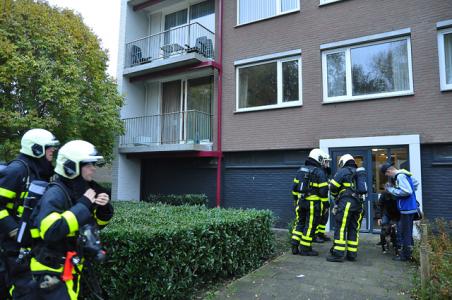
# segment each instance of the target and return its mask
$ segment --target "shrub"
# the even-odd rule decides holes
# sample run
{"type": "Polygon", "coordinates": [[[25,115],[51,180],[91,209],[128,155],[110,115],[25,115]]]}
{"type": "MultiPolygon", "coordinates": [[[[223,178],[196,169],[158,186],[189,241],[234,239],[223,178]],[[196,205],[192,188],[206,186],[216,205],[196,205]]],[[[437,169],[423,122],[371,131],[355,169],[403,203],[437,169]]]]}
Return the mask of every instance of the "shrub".
{"type": "Polygon", "coordinates": [[[204,194],[196,194],[174,195],[155,195],[151,194],[143,201],[151,203],[159,203],[178,206],[181,205],[204,205],[206,206],[208,202],[208,197],[204,194]]]}
{"type": "MultiPolygon", "coordinates": [[[[428,224],[428,241],[431,248],[429,254],[431,280],[427,282],[425,289],[422,289],[419,281],[419,277],[416,277],[417,284],[414,293],[422,299],[452,299],[452,221],[447,222],[442,219],[436,219],[436,220],[428,224]]],[[[415,259],[419,262],[419,243],[416,243],[414,254],[415,259]]]]}
{"type": "Polygon", "coordinates": [[[102,286],[107,291],[109,299],[189,299],[198,288],[217,280],[245,274],[261,265],[273,253],[274,237],[271,231],[272,218],[271,211],[219,209],[208,209],[202,206],[174,206],[156,205],[140,202],[115,203],[115,216],[112,223],[103,230],[101,236],[110,257],[105,263],[95,268],[95,274],[101,278],[102,286]]]}

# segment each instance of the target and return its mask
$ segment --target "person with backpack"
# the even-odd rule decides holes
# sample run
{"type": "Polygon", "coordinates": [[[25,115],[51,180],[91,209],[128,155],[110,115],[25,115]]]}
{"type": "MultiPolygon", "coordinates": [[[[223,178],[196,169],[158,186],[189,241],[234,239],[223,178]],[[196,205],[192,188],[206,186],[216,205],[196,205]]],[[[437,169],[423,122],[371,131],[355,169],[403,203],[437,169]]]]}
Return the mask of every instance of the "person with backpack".
{"type": "Polygon", "coordinates": [[[335,223],[334,242],[326,261],[333,262],[343,262],[345,251],[347,260],[353,261],[357,259],[357,255],[359,240],[359,232],[363,215],[363,197],[367,192],[366,176],[364,168],[358,168],[354,159],[350,154],[346,154],[340,157],[338,165],[339,169],[334,176],[329,185],[331,194],[335,199],[335,207],[333,211],[335,214],[335,223]]]}
{"type": "Polygon", "coordinates": [[[402,169],[397,169],[392,163],[384,163],[380,169],[383,174],[393,179],[394,185],[388,182],[385,186],[386,191],[395,197],[400,215],[400,219],[397,230],[398,230],[400,235],[402,248],[399,256],[394,257],[393,260],[403,261],[407,261],[411,260],[413,243],[413,222],[415,217],[418,213],[418,204],[415,192],[418,186],[418,182],[414,179],[409,171],[402,169]]]}
{"type": "Polygon", "coordinates": [[[296,203],[296,218],[292,234],[291,242],[292,246],[292,252],[294,255],[299,254],[303,256],[318,256],[319,252],[312,250],[312,244],[316,229],[320,219],[321,203],[328,200],[328,181],[324,169],[328,163],[329,155],[317,148],[310,151],[309,155],[305,162],[305,165],[300,168],[293,182],[292,189],[292,194],[296,203]]]}
{"type": "Polygon", "coordinates": [[[33,211],[31,218],[33,230],[39,232],[39,238],[34,241],[30,266],[34,278],[37,284],[36,299],[56,300],[65,299],[77,299],[79,294],[81,277],[85,272],[86,263],[93,259],[101,259],[106,255],[99,247],[99,243],[94,242],[87,245],[94,233],[100,228],[108,224],[113,215],[113,208],[108,194],[98,188],[93,179],[96,167],[103,159],[92,144],[81,140],[75,140],[67,143],[60,149],[57,158],[55,170],[57,177],[49,186],[33,211]],[[84,234],[88,230],[92,234],[84,234]]]}
{"type": "Polygon", "coordinates": [[[24,210],[24,201],[28,194],[31,183],[38,180],[48,182],[53,174],[53,168],[52,163],[53,155],[59,143],[51,132],[44,129],[30,129],[22,136],[20,154],[5,167],[0,172],[0,246],[1,250],[0,265],[4,271],[0,273],[0,299],[6,299],[11,296],[15,299],[33,299],[29,296],[32,292],[32,278],[28,265],[24,264],[20,264],[16,262],[19,253],[20,247],[16,240],[19,228],[19,224],[21,216],[24,210]]]}
{"type": "MultiPolygon", "coordinates": [[[[321,201],[321,209],[319,222],[316,229],[315,234],[315,236],[313,242],[316,243],[323,243],[332,239],[325,234],[326,229],[326,225],[328,221],[329,217],[330,205],[330,201],[328,197],[321,201]]],[[[331,160],[329,154],[328,157],[325,159],[324,170],[328,180],[328,182],[331,176],[331,168],[329,165],[331,160]]]]}

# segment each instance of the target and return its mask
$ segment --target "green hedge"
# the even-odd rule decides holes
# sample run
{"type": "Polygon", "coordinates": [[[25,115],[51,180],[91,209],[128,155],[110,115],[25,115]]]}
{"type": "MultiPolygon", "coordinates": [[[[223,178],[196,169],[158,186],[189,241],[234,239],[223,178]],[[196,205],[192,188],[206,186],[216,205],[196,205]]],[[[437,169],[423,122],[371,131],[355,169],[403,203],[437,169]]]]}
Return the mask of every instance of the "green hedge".
{"type": "Polygon", "coordinates": [[[208,202],[208,197],[204,194],[196,194],[174,195],[173,194],[167,195],[155,195],[151,194],[143,201],[153,203],[159,203],[178,206],[181,205],[204,205],[206,206],[208,202]]]}
{"type": "Polygon", "coordinates": [[[101,283],[111,299],[189,299],[198,288],[217,280],[245,274],[259,267],[272,254],[274,245],[274,236],[271,231],[272,217],[271,211],[219,209],[208,209],[202,206],[174,206],[156,205],[140,202],[115,202],[115,216],[110,225],[103,230],[101,236],[110,258],[95,271],[101,279],[101,283]]]}

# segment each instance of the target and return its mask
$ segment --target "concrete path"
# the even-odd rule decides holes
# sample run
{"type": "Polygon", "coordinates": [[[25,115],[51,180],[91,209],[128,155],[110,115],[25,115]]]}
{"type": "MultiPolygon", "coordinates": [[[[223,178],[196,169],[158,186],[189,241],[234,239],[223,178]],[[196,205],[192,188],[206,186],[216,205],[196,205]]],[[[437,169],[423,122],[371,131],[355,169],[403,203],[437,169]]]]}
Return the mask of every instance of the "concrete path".
{"type": "Polygon", "coordinates": [[[286,253],[252,273],[233,282],[223,289],[215,293],[215,297],[209,297],[209,299],[257,299],[261,300],[274,299],[409,299],[408,292],[411,288],[414,266],[408,263],[392,261],[392,254],[382,254],[380,246],[375,246],[379,239],[379,235],[361,234],[358,258],[354,263],[346,260],[342,263],[327,262],[326,258],[332,243],[314,244],[314,249],[320,252],[320,257],[305,257],[286,253]]]}

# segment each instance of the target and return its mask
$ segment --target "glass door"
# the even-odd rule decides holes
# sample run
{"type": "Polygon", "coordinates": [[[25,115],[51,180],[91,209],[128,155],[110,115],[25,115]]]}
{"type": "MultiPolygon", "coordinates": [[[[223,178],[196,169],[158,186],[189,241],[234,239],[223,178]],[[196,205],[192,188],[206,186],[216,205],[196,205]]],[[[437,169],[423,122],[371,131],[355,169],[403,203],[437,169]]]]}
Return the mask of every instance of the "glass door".
{"type": "MultiPolygon", "coordinates": [[[[368,150],[364,149],[358,149],[342,148],[340,149],[334,149],[331,151],[332,155],[332,172],[333,176],[337,172],[338,168],[338,163],[341,156],[345,154],[350,154],[353,156],[358,167],[364,167],[367,171],[368,176],[367,181],[368,187],[372,181],[372,174],[368,171],[371,169],[371,165],[370,154],[368,150]]],[[[361,227],[361,232],[367,232],[372,231],[373,227],[373,218],[369,217],[373,215],[373,210],[372,205],[370,205],[371,198],[369,193],[364,202],[364,212],[361,227]]],[[[333,229],[335,225],[334,222],[334,218],[329,218],[333,229]]]]}

